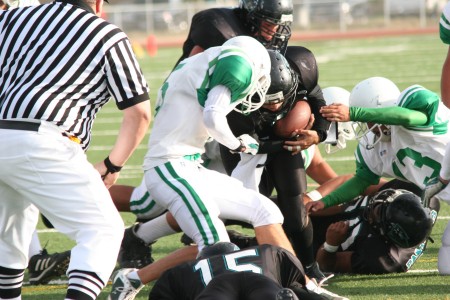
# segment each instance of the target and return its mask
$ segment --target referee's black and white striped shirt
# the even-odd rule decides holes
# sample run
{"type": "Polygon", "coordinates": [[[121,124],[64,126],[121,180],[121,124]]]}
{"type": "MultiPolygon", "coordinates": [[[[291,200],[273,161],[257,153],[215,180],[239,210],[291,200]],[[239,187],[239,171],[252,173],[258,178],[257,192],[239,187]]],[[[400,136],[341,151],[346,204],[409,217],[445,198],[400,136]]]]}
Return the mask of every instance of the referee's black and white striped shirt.
{"type": "Polygon", "coordinates": [[[0,11],[0,119],[37,119],[51,122],[59,126],[64,130],[80,139],[82,148],[87,150],[91,137],[91,128],[96,114],[103,105],[108,102],[111,96],[115,98],[118,108],[123,109],[149,99],[148,86],[133,53],[127,36],[115,26],[96,16],[90,7],[78,0],[65,0],[48,4],[5,11],[0,11]]]}

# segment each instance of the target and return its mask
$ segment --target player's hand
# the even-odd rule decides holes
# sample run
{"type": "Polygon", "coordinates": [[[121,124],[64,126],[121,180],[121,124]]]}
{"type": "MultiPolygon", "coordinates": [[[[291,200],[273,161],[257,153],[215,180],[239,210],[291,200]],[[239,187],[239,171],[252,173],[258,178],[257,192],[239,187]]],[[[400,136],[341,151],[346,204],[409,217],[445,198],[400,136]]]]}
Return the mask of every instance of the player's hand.
{"type": "Polygon", "coordinates": [[[336,246],[337,246],[343,243],[346,239],[348,234],[349,226],[349,222],[347,221],[339,221],[341,222],[332,223],[328,228],[326,234],[326,241],[329,245],[336,246]]]}
{"type": "Polygon", "coordinates": [[[307,213],[316,212],[324,209],[325,207],[325,205],[323,201],[319,200],[320,201],[314,201],[306,203],[305,208],[306,206],[306,211],[307,213]]]}
{"type": "Polygon", "coordinates": [[[244,148],[240,151],[238,152],[248,153],[246,154],[256,155],[258,151],[259,147],[259,145],[258,141],[254,139],[254,138],[247,134],[244,134],[238,137],[239,141],[240,139],[241,144],[244,148]]]}
{"type": "Polygon", "coordinates": [[[428,184],[423,191],[421,198],[423,206],[425,207],[429,207],[430,201],[431,198],[437,194],[442,190],[445,188],[446,184],[443,183],[439,178],[435,178],[429,183],[428,184]]]}
{"type": "Polygon", "coordinates": [[[321,107],[320,112],[324,118],[325,118],[329,121],[343,122],[350,121],[350,112],[349,107],[340,103],[335,103],[337,104],[333,104],[326,106],[321,107]]]}
{"type": "Polygon", "coordinates": [[[316,131],[314,130],[297,130],[299,131],[295,131],[295,140],[286,140],[284,143],[283,147],[284,149],[292,152],[292,156],[298,154],[302,150],[309,148],[311,145],[319,143],[319,137],[316,131]]]}

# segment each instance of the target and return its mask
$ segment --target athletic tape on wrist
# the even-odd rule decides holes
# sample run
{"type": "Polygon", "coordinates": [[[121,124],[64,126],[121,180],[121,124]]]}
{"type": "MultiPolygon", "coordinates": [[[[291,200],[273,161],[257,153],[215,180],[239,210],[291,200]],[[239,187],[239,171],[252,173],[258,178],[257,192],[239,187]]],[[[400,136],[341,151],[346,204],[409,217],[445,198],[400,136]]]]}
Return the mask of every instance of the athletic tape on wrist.
{"type": "Polygon", "coordinates": [[[305,194],[313,201],[318,201],[322,199],[323,198],[320,192],[316,190],[313,190],[305,194]]]}
{"type": "Polygon", "coordinates": [[[337,252],[337,251],[339,247],[340,246],[335,246],[331,245],[326,242],[324,242],[323,247],[325,251],[329,253],[333,253],[337,252]]]}

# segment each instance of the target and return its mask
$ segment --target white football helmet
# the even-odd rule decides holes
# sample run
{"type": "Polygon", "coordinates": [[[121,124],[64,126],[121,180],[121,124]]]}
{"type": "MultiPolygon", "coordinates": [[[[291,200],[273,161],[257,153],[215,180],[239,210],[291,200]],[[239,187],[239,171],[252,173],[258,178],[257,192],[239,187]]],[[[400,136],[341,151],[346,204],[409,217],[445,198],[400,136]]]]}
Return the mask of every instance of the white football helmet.
{"type": "MultiPolygon", "coordinates": [[[[335,126],[337,125],[337,139],[336,144],[328,143],[325,144],[325,151],[329,154],[334,153],[342,149],[346,148],[346,140],[354,140],[355,138],[354,130],[352,126],[354,122],[340,122],[337,124],[333,124],[330,127],[329,134],[335,134],[334,132],[330,132],[331,129],[335,129],[335,126]]],[[[339,103],[344,105],[349,106],[349,102],[350,92],[340,87],[327,87],[322,90],[325,101],[328,106],[334,103],[339,103]]]]}
{"type": "Polygon", "coordinates": [[[247,114],[260,108],[264,103],[266,94],[271,82],[270,73],[271,67],[271,63],[269,55],[265,47],[254,38],[247,36],[237,36],[226,41],[222,46],[229,46],[240,47],[248,60],[252,63],[252,82],[243,101],[234,109],[244,114],[247,114]]]}
{"type": "MultiPolygon", "coordinates": [[[[375,108],[388,107],[397,106],[399,96],[401,92],[395,84],[389,79],[381,77],[372,77],[362,81],[355,86],[351,92],[349,102],[350,100],[350,106],[354,107],[375,108]]],[[[371,124],[370,128],[367,123],[354,122],[355,135],[358,140],[362,138],[366,139],[366,149],[372,149],[379,141],[390,141],[390,126],[381,124],[371,124]],[[374,138],[370,140],[367,136],[368,131],[374,132],[374,138]]]]}

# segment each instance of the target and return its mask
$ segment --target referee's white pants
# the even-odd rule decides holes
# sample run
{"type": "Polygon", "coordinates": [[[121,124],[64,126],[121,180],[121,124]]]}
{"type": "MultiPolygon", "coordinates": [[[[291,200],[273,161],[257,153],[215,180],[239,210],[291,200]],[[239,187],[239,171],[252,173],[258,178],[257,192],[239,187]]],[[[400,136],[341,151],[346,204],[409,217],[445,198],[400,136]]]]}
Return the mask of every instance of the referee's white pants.
{"type": "Polygon", "coordinates": [[[0,266],[13,269],[25,269],[28,264],[28,248],[38,220],[38,209],[46,216],[58,231],[68,236],[77,243],[72,250],[68,271],[75,269],[94,272],[106,283],[115,266],[124,230],[123,220],[113,204],[111,198],[98,173],[88,161],[85,154],[79,145],[62,136],[57,127],[44,122],[40,127],[38,132],[20,130],[0,129],[0,266]]]}
{"type": "Polygon", "coordinates": [[[155,201],[160,205],[168,209],[173,215],[184,232],[193,239],[200,249],[217,241],[229,241],[225,227],[221,219],[230,219],[243,221],[251,224],[256,227],[272,224],[283,224],[283,217],[278,207],[269,199],[255,191],[245,188],[240,181],[218,172],[206,169],[197,162],[181,159],[168,162],[145,172],[145,180],[149,191],[155,201]]]}

